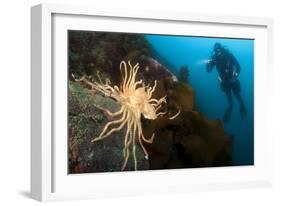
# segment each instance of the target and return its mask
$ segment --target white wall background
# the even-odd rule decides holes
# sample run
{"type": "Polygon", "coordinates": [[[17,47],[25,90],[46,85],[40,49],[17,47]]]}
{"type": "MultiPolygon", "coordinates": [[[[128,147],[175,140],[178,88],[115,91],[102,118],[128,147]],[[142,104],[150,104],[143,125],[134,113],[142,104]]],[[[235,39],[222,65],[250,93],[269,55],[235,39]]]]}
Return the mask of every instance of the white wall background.
{"type": "MultiPolygon", "coordinates": [[[[0,130],[0,205],[36,205],[39,203],[29,198],[30,146],[30,6],[47,1],[25,0],[9,0],[1,2],[0,11],[0,96],[0,119],[1,119],[0,130]]],[[[79,4],[96,6],[98,5],[114,7],[137,8],[144,10],[174,11],[211,14],[226,14],[230,15],[272,17],[275,21],[274,41],[275,77],[274,106],[275,115],[272,115],[272,129],[275,135],[275,177],[276,187],[269,189],[247,189],[235,191],[220,191],[184,194],[172,195],[164,195],[108,199],[90,200],[79,202],[68,202],[48,203],[46,204],[73,205],[81,204],[86,205],[161,205],[234,205],[281,205],[281,183],[280,185],[281,163],[281,145],[280,118],[281,94],[280,90],[281,80],[280,64],[281,30],[281,19],[280,6],[278,6],[278,1],[270,0],[251,1],[239,0],[213,0],[209,1],[197,0],[190,1],[184,0],[173,0],[169,1],[159,0],[142,0],[138,1],[134,0],[103,0],[102,2],[97,0],[51,0],[47,2],[79,4]]]]}

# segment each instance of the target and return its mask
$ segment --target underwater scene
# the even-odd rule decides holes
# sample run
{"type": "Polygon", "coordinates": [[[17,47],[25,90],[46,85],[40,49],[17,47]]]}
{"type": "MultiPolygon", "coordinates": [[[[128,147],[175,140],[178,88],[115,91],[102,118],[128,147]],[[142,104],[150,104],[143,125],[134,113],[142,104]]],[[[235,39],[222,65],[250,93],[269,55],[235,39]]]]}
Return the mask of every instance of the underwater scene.
{"type": "Polygon", "coordinates": [[[254,39],[200,37],[194,36],[182,36],[85,31],[68,30],[68,174],[104,172],[189,168],[216,167],[254,165],[254,39]]]}

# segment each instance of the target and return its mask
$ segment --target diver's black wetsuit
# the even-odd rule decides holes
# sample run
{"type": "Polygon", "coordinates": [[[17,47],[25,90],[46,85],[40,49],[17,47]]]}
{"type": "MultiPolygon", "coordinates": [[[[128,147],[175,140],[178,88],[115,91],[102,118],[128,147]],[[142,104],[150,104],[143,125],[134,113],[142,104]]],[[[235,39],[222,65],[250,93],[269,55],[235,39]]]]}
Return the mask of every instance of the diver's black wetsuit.
{"type": "Polygon", "coordinates": [[[218,43],[216,43],[214,47],[214,53],[211,57],[207,65],[207,70],[208,72],[212,71],[213,68],[216,67],[219,75],[219,79],[221,83],[221,87],[222,91],[224,91],[227,97],[229,104],[229,105],[224,115],[224,122],[228,122],[230,118],[233,106],[232,94],[231,91],[232,91],[234,95],[239,102],[240,106],[240,112],[241,116],[246,116],[246,110],[242,99],[240,93],[241,89],[239,80],[237,79],[239,75],[241,68],[238,62],[234,56],[228,50],[224,48],[218,43]]]}

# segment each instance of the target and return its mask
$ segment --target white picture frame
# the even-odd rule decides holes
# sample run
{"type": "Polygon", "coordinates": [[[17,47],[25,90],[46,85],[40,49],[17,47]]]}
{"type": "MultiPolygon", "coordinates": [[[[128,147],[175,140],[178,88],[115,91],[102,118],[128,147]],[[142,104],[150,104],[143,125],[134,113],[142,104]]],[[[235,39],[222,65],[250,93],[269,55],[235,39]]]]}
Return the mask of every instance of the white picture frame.
{"type": "MultiPolygon", "coordinates": [[[[31,119],[32,126],[31,131],[31,198],[42,201],[77,199],[142,194],[199,191],[208,191],[216,189],[229,189],[272,186],[273,182],[273,135],[269,130],[267,118],[270,106],[270,95],[267,91],[272,86],[273,64],[273,23],[272,19],[266,18],[192,14],[184,13],[166,13],[146,11],[132,11],[109,8],[94,8],[90,7],[50,4],[41,4],[31,8],[31,68],[32,78],[31,92],[32,96],[31,103],[32,114],[31,119]],[[59,66],[65,67],[65,62],[60,60],[66,55],[65,43],[61,43],[68,28],[89,29],[95,24],[95,18],[106,19],[112,31],[118,31],[153,32],[153,24],[159,25],[157,33],[174,34],[186,34],[199,35],[200,31],[206,36],[216,36],[220,30],[220,36],[235,37],[247,37],[257,39],[257,46],[255,50],[255,151],[255,162],[254,166],[190,169],[132,172],[124,172],[108,174],[92,174],[68,175],[65,167],[67,158],[66,152],[67,146],[63,138],[55,138],[66,134],[60,126],[65,123],[65,100],[57,100],[63,97],[66,85],[57,84],[56,80],[68,77],[54,69],[59,66]],[[192,29],[186,32],[185,25],[194,25],[192,29]],[[116,27],[116,20],[121,24],[116,27]],[[167,25],[172,29],[167,31],[167,25]],[[197,25],[203,25],[201,30],[197,25]]],[[[105,24],[99,26],[101,30],[107,29],[101,27],[105,24]]]]}

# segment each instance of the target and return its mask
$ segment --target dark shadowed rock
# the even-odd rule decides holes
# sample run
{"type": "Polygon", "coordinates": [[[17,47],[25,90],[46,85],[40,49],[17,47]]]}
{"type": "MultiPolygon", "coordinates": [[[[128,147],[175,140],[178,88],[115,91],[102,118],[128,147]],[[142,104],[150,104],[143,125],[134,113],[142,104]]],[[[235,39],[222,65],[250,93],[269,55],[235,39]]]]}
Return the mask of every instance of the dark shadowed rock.
{"type": "Polygon", "coordinates": [[[194,94],[192,89],[186,84],[182,84],[178,82],[174,82],[170,79],[166,79],[159,82],[155,95],[158,96],[167,95],[167,104],[163,106],[163,110],[169,115],[165,115],[153,121],[143,120],[144,134],[148,136],[155,132],[155,138],[153,144],[147,145],[150,156],[150,169],[192,168],[195,167],[220,166],[230,166],[232,163],[232,144],[231,137],[224,132],[221,122],[218,120],[211,121],[198,112],[194,111],[194,94]],[[179,108],[181,111],[180,115],[171,121],[168,117],[176,113],[179,108]]]}
{"type": "Polygon", "coordinates": [[[178,79],[179,81],[184,83],[188,83],[189,75],[189,67],[186,65],[185,65],[181,66],[181,67],[178,74],[178,79]]]}

